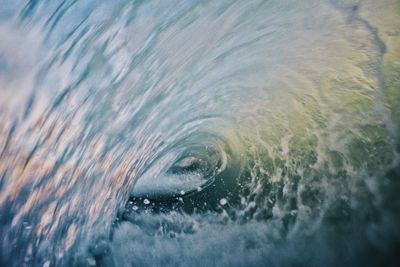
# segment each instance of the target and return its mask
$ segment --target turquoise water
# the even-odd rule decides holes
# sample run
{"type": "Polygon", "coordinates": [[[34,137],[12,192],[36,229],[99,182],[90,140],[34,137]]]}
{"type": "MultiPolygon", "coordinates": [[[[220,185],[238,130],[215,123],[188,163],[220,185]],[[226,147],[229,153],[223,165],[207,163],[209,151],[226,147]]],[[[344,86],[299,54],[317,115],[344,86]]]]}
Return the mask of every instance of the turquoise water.
{"type": "Polygon", "coordinates": [[[400,2],[395,0],[375,1],[260,1],[93,1],[16,1],[0,0],[0,266],[342,266],[397,266],[400,236],[399,221],[400,199],[397,194],[400,187],[399,143],[400,103],[400,2]]]}

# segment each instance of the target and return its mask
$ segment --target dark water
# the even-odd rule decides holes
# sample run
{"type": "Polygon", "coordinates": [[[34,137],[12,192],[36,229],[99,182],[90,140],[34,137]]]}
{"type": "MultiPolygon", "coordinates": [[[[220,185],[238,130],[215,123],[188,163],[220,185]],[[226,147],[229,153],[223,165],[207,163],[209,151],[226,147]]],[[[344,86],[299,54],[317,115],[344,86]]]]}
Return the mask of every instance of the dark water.
{"type": "Polygon", "coordinates": [[[60,1],[40,0],[22,1],[0,0],[0,266],[387,266],[398,266],[400,246],[400,167],[399,163],[400,85],[400,0],[280,1],[198,1],[194,0],[138,1],[60,1]]]}

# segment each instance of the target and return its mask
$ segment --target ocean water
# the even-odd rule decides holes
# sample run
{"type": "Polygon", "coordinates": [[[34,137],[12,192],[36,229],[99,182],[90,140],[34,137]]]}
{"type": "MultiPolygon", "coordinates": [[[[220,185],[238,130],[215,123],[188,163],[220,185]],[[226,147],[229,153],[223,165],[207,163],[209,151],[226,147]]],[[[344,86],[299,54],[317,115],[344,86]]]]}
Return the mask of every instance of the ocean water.
{"type": "Polygon", "coordinates": [[[398,266],[400,262],[400,128],[400,0],[307,0],[303,1],[285,0],[214,1],[188,0],[110,1],[0,0],[0,266],[380,266],[398,266]]]}

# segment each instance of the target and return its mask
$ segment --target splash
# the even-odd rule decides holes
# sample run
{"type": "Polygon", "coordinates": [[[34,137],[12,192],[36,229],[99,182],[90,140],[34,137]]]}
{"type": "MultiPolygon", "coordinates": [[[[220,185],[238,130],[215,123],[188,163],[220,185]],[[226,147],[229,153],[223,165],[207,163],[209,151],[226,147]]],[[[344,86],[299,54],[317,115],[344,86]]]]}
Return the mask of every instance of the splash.
{"type": "Polygon", "coordinates": [[[31,1],[0,1],[0,237],[0,265],[9,266],[323,266],[353,265],[374,266],[396,265],[400,234],[398,227],[400,204],[399,134],[400,116],[400,4],[397,0],[329,1],[197,1],[193,0],[149,1],[31,1]]]}

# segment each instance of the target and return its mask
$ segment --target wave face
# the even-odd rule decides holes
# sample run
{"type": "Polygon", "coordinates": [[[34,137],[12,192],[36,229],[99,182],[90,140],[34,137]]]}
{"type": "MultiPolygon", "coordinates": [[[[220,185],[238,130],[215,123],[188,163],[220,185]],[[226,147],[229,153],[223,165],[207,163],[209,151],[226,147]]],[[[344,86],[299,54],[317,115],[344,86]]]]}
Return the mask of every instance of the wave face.
{"type": "Polygon", "coordinates": [[[398,266],[400,241],[400,167],[399,163],[400,87],[400,2],[396,0],[280,1],[201,1],[197,0],[107,1],[52,1],[46,0],[0,1],[0,266],[370,266],[398,266]]]}

